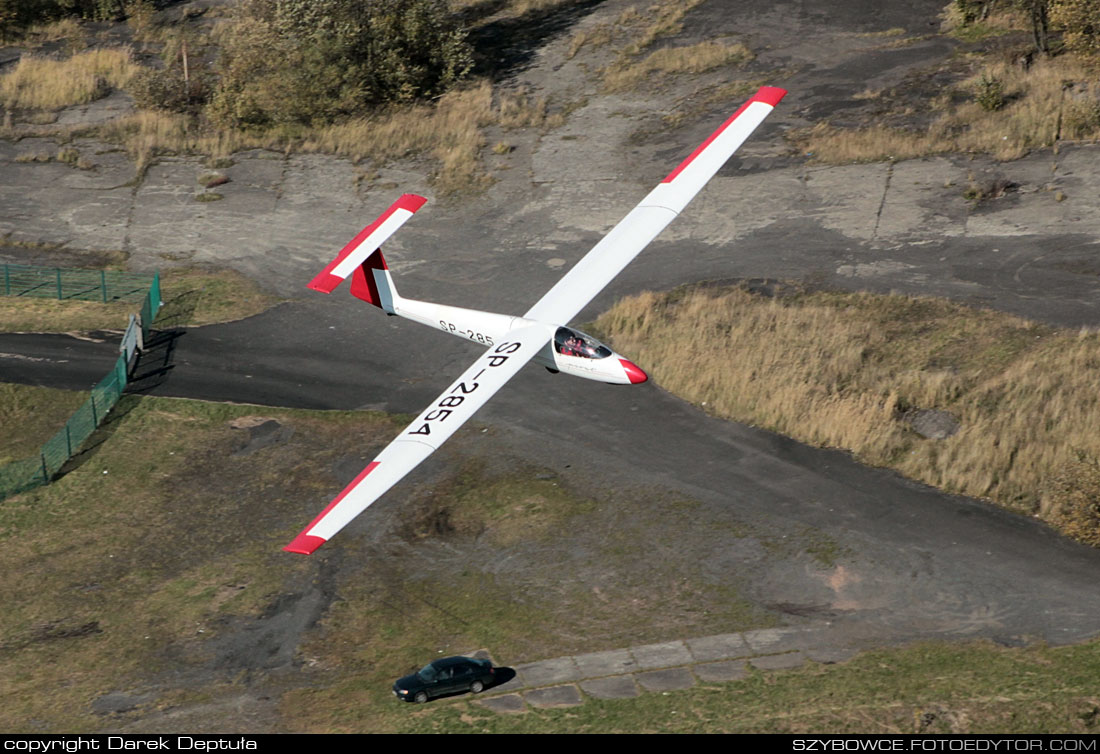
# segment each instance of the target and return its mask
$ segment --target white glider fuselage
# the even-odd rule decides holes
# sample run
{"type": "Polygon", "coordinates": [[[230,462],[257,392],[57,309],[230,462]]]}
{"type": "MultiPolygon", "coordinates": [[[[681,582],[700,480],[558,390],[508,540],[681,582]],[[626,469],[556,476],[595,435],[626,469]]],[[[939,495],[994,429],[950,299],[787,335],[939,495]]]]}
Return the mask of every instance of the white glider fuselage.
{"type": "MultiPolygon", "coordinates": [[[[382,307],[387,313],[409,319],[483,346],[491,346],[503,340],[509,332],[540,323],[523,317],[482,311],[404,298],[397,295],[388,269],[372,269],[378,291],[388,290],[390,295],[382,297],[382,307]]],[[[647,377],[641,369],[591,336],[575,329],[552,323],[541,323],[550,327],[556,335],[530,360],[553,371],[611,384],[627,385],[645,382],[647,377]]]]}

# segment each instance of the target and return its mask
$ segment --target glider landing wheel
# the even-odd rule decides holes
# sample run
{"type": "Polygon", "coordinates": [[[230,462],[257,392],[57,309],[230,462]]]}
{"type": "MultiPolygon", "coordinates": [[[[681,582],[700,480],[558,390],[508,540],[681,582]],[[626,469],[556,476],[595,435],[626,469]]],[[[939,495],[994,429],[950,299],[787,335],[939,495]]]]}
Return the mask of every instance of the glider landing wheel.
{"type": "Polygon", "coordinates": [[[477,694],[484,690],[484,684],[480,680],[476,680],[470,685],[470,690],[472,693],[477,694]]]}
{"type": "Polygon", "coordinates": [[[424,704],[428,699],[428,694],[424,691],[420,691],[415,694],[414,699],[415,703],[420,704],[424,704]]]}

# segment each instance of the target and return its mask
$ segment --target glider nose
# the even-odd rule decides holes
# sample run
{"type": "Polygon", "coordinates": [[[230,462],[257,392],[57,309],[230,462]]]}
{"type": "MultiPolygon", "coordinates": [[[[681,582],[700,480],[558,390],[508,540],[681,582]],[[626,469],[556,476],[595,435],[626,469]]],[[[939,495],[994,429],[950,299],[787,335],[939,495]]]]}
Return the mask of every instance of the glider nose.
{"type": "Polygon", "coordinates": [[[619,359],[622,366],[631,384],[638,384],[646,382],[648,378],[647,374],[637,366],[628,360],[624,359],[619,359]]]}

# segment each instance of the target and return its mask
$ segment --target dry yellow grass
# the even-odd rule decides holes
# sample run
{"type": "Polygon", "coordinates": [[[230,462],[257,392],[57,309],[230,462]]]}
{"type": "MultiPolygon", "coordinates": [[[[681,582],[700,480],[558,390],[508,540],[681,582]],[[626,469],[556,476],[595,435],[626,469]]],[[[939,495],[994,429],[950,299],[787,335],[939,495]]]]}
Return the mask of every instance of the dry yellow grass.
{"type": "Polygon", "coordinates": [[[1080,459],[1100,459],[1100,400],[1095,389],[1095,375],[1100,365],[1100,334],[1054,330],[1011,316],[932,299],[864,294],[810,294],[768,300],[739,289],[697,289],[666,294],[646,293],[620,302],[597,321],[597,329],[610,335],[616,347],[642,364],[663,387],[723,417],[762,426],[814,445],[847,448],[865,463],[894,467],[903,474],[952,492],[989,498],[1015,510],[1038,515],[1081,538],[1100,543],[1100,515],[1089,516],[1080,459]],[[951,412],[961,423],[958,433],[944,440],[923,439],[908,428],[904,413],[916,409],[937,409],[951,412]],[[1077,530],[1063,524],[1072,518],[1077,530]]]}
{"type": "Polygon", "coordinates": [[[625,56],[604,71],[604,86],[607,91],[620,91],[632,89],[656,74],[701,73],[724,65],[740,65],[752,60],[753,55],[749,49],[741,44],[726,45],[714,42],[705,41],[694,45],[665,48],[655,51],[639,61],[634,62],[625,56]]]}
{"type": "Polygon", "coordinates": [[[792,136],[803,152],[811,153],[814,161],[832,164],[893,159],[898,160],[933,154],[957,152],[977,152],[989,154],[1000,160],[1016,159],[1037,148],[1055,146],[1059,140],[1100,140],[1100,77],[1094,69],[1068,55],[1038,61],[1027,69],[1005,63],[990,64],[958,86],[963,92],[973,93],[983,75],[1001,82],[1007,102],[1003,108],[993,111],[984,110],[976,101],[967,101],[955,106],[949,105],[947,99],[929,104],[934,109],[947,110],[926,129],[917,131],[875,126],[859,129],[840,129],[824,123],[792,136]]]}
{"type": "Polygon", "coordinates": [[[124,88],[136,70],[129,48],[101,48],[75,54],[64,60],[33,56],[23,56],[12,72],[0,77],[0,101],[6,108],[23,109],[56,109],[90,102],[107,94],[111,88],[124,88]]]}
{"type": "Polygon", "coordinates": [[[160,111],[143,111],[102,128],[101,133],[106,139],[124,143],[141,172],[158,154],[188,152],[223,157],[243,149],[264,148],[285,151],[325,152],[379,163],[412,155],[429,154],[440,164],[433,181],[440,193],[451,193],[483,185],[487,179],[479,158],[486,141],[482,129],[489,125],[514,128],[556,124],[554,116],[547,116],[545,99],[531,97],[524,91],[500,94],[495,102],[491,85],[484,80],[467,88],[450,92],[434,103],[395,107],[381,114],[317,128],[273,129],[261,132],[228,129],[205,132],[194,118],[160,111]]]}

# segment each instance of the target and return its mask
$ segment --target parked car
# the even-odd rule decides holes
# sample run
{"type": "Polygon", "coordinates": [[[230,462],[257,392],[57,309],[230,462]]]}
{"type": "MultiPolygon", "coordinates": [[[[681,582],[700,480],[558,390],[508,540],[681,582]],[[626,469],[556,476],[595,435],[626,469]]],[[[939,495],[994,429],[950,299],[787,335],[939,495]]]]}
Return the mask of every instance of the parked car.
{"type": "Polygon", "coordinates": [[[425,703],[429,698],[466,691],[478,693],[491,684],[494,678],[494,670],[491,661],[461,656],[455,656],[435,660],[414,673],[399,679],[393,684],[393,692],[398,698],[408,702],[425,703]]]}

